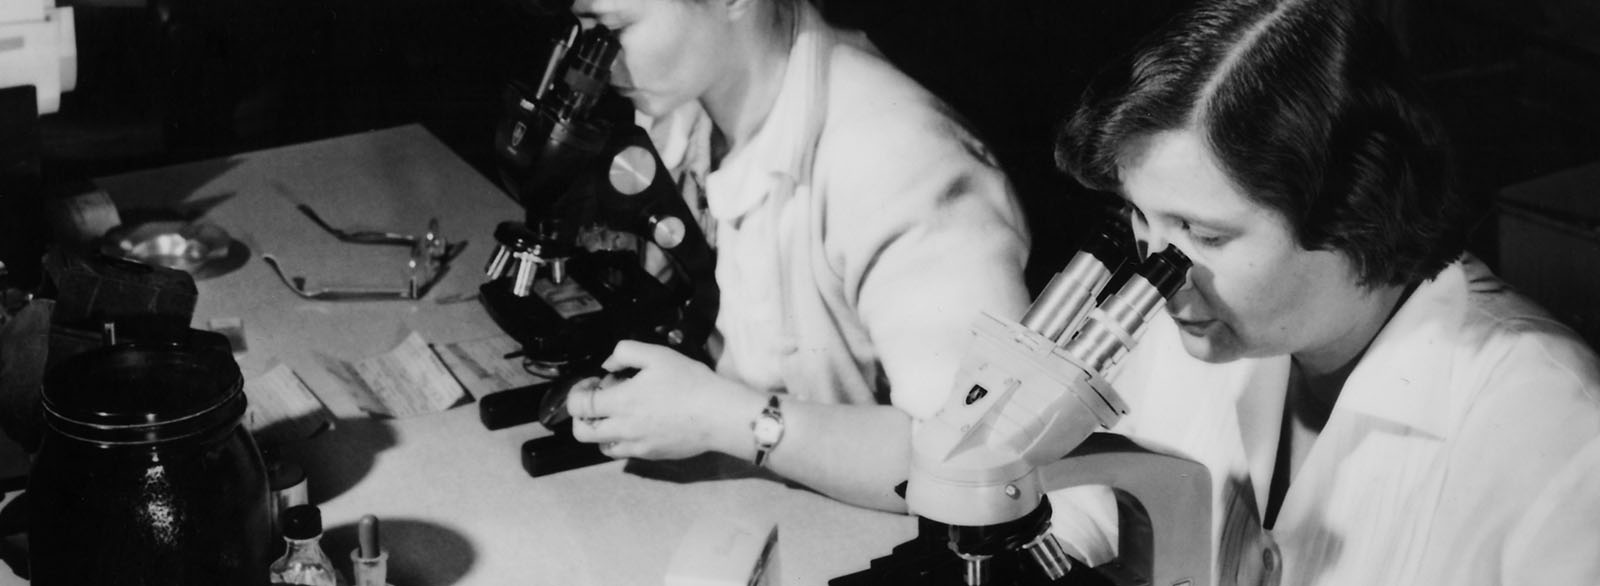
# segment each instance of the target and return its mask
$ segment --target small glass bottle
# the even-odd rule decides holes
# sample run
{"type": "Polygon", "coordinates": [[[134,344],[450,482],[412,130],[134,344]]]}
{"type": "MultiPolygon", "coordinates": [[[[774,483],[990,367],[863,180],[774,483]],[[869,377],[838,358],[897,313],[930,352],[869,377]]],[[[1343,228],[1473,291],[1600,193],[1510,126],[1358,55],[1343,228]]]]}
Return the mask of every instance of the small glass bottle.
{"type": "Polygon", "coordinates": [[[321,547],[322,527],[320,511],[315,505],[295,505],[284,512],[283,533],[286,544],[285,554],[270,565],[269,574],[271,584],[278,585],[322,586],[349,586],[321,547]]]}

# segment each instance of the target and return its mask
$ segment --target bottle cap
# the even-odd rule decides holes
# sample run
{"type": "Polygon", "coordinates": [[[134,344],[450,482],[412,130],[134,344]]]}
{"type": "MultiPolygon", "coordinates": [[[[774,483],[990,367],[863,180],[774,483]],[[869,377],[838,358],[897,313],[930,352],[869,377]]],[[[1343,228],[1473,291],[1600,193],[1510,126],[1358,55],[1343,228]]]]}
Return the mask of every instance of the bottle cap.
{"type": "Polygon", "coordinates": [[[318,537],[322,532],[322,522],[319,508],[314,505],[307,504],[290,507],[284,514],[283,524],[283,536],[291,539],[308,539],[318,537]]]}

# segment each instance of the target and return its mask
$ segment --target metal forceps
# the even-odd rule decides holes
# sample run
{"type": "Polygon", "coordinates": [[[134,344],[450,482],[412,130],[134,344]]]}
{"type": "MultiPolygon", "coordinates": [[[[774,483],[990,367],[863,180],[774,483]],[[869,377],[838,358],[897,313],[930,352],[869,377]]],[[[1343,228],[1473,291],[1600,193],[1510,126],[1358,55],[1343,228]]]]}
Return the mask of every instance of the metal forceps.
{"type": "Polygon", "coordinates": [[[318,300],[346,300],[421,299],[447,273],[450,263],[466,246],[466,242],[451,243],[441,235],[437,218],[430,219],[426,231],[419,235],[372,231],[346,231],[329,225],[307,205],[299,203],[296,207],[316,224],[343,242],[358,244],[402,245],[410,247],[411,253],[408,262],[406,283],[399,287],[348,287],[307,289],[304,276],[288,276],[277,257],[263,253],[262,258],[291,290],[303,298],[318,300]]]}

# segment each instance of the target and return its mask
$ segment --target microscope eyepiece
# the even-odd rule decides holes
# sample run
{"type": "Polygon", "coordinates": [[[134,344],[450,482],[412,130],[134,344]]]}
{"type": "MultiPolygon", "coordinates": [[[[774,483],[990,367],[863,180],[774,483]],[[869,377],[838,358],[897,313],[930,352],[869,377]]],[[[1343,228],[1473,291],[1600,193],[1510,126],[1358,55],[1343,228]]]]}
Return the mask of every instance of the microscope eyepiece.
{"type": "Polygon", "coordinates": [[[1113,219],[1101,222],[1087,242],[1082,246],[1081,251],[1091,254],[1104,264],[1115,269],[1125,263],[1128,259],[1133,258],[1133,251],[1130,245],[1134,240],[1125,222],[1113,219]]]}
{"type": "Polygon", "coordinates": [[[558,88],[545,94],[553,100],[552,108],[560,120],[586,119],[589,112],[608,88],[612,64],[620,51],[620,45],[615,32],[603,26],[595,26],[578,34],[571,47],[566,50],[565,73],[558,88]]]}
{"type": "Polygon", "coordinates": [[[1192,264],[1189,258],[1175,246],[1168,247],[1152,256],[1139,266],[1138,272],[1149,284],[1157,289],[1162,297],[1169,298],[1186,282],[1188,271],[1192,264]]]}
{"type": "Polygon", "coordinates": [[[1191,262],[1177,247],[1170,247],[1149,257],[1135,269],[1135,273],[1114,294],[1107,298],[1088,317],[1084,326],[1067,342],[1062,345],[1063,351],[1081,361],[1083,366],[1103,374],[1123,356],[1138,339],[1144,327],[1166,301],[1184,285],[1191,262]]]}
{"type": "Polygon", "coordinates": [[[1074,331],[1084,316],[1092,309],[1101,290],[1124,265],[1129,257],[1128,242],[1115,222],[1105,222],[1093,232],[1089,239],[1063,270],[1050,281],[1020,321],[1023,326],[1053,341],[1060,339],[1062,334],[1074,331]]]}

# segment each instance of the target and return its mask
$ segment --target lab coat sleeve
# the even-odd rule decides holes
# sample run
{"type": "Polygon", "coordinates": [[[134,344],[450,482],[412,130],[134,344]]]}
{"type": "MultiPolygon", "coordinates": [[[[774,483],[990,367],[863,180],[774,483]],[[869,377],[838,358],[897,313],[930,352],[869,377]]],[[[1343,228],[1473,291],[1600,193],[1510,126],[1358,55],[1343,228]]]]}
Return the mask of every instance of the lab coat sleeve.
{"type": "Polygon", "coordinates": [[[1600,584],[1600,438],[1593,440],[1553,478],[1550,484],[1514,527],[1508,537],[1500,583],[1508,585],[1537,584],[1600,584]]]}
{"type": "Polygon", "coordinates": [[[1029,302],[1022,273],[1028,250],[1028,238],[1020,207],[1006,178],[981,147],[956,122],[930,107],[899,108],[889,103],[843,120],[833,120],[818,151],[819,176],[827,177],[826,239],[830,265],[836,271],[877,353],[890,389],[889,401],[919,420],[932,416],[948,395],[957,364],[968,346],[971,325],[983,311],[1008,319],[1019,319],[1029,302]]]}
{"type": "MultiPolygon", "coordinates": [[[[1431,548],[1421,562],[1421,576],[1441,577],[1455,583],[1554,584],[1596,584],[1592,559],[1581,565],[1567,558],[1575,554],[1572,548],[1598,544],[1600,470],[1600,401],[1597,395],[1599,377],[1593,355],[1568,334],[1533,320],[1506,320],[1482,344],[1481,349],[1456,360],[1459,370],[1450,374],[1457,384],[1478,385],[1470,400],[1450,406],[1455,410],[1466,409],[1460,426],[1450,431],[1449,474],[1440,490],[1429,532],[1432,540],[1444,546],[1431,548]],[[1540,576],[1580,575],[1589,571],[1590,580],[1531,580],[1540,576]]],[[[1593,557],[1600,548],[1583,549],[1585,558],[1593,557]]]]}
{"type": "Polygon", "coordinates": [[[1546,473],[1528,479],[1542,485],[1509,526],[1500,561],[1500,584],[1600,584],[1600,374],[1594,356],[1576,340],[1563,344],[1531,344],[1525,341],[1519,346],[1538,350],[1534,359],[1550,361],[1537,369],[1537,386],[1523,387],[1544,397],[1560,389],[1573,399],[1542,420],[1545,435],[1567,439],[1529,454],[1529,449],[1518,450],[1517,460],[1552,456],[1562,458],[1559,464],[1543,469],[1546,473]]]}

